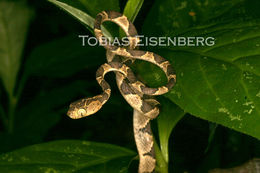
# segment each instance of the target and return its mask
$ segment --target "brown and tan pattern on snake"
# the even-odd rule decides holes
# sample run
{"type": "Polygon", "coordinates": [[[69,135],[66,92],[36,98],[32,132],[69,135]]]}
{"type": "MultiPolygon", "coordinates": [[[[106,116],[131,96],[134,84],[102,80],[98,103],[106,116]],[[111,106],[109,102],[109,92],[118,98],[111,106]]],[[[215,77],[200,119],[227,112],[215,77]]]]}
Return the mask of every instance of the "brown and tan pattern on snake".
{"type": "Polygon", "coordinates": [[[116,75],[116,79],[119,90],[125,99],[134,109],[134,119],[133,124],[135,139],[140,160],[139,165],[139,173],[150,173],[155,172],[156,161],[155,159],[153,139],[150,124],[150,120],[156,118],[159,113],[158,102],[152,97],[156,95],[161,95],[169,91],[174,85],[176,81],[176,75],[170,63],[159,55],[147,51],[137,50],[137,44],[139,40],[137,36],[137,32],[134,26],[127,18],[127,17],[119,13],[112,11],[103,11],[97,15],[94,27],[95,36],[108,52],[106,54],[108,63],[106,63],[99,67],[96,73],[96,79],[99,85],[102,87],[103,93],[94,97],[82,99],[71,104],[68,113],[71,118],[76,119],[84,117],[96,113],[109,98],[111,93],[111,90],[109,85],[104,79],[105,74],[109,72],[114,71],[116,75]],[[135,59],[151,62],[161,68],[164,72],[169,82],[164,86],[156,88],[150,88],[148,87],[140,81],[136,79],[135,75],[127,65],[134,62],[135,59]],[[129,47],[119,47],[108,44],[103,44],[104,36],[101,29],[101,24],[106,21],[114,22],[119,25],[125,32],[130,43],[129,47]]]}

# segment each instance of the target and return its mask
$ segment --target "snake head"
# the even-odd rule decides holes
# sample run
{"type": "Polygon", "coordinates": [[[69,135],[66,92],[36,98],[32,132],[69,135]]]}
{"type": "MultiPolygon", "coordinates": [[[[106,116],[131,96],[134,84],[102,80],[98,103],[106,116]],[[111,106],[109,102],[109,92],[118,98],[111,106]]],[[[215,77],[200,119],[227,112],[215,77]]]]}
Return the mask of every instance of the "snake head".
{"type": "Polygon", "coordinates": [[[73,119],[77,119],[85,117],[93,114],[97,112],[102,106],[102,104],[98,99],[94,98],[89,98],[85,99],[82,99],[78,101],[71,103],[69,109],[67,113],[68,116],[73,119]]]}

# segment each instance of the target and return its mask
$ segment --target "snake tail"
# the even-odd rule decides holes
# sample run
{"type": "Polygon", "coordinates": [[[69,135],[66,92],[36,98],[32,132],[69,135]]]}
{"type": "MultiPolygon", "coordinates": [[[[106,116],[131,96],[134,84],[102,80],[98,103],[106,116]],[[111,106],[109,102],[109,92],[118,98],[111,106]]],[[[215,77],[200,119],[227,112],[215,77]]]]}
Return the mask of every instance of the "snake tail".
{"type": "Polygon", "coordinates": [[[134,134],[136,144],[139,156],[139,165],[138,172],[141,173],[154,173],[155,171],[156,162],[154,148],[154,144],[152,132],[151,130],[150,119],[145,116],[144,117],[140,111],[134,110],[133,122],[134,134]]]}

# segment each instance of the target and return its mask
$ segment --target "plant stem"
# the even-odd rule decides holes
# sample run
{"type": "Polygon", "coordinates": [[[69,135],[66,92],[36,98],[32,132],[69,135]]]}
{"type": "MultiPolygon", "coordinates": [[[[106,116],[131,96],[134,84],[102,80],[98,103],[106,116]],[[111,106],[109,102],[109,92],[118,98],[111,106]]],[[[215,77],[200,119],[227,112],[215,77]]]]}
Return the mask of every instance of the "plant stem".
{"type": "Polygon", "coordinates": [[[14,128],[14,120],[16,105],[17,101],[16,97],[15,97],[12,95],[9,96],[9,100],[8,115],[8,119],[9,117],[8,124],[8,133],[12,133],[14,128]]]}
{"type": "Polygon", "coordinates": [[[23,90],[27,81],[28,77],[27,73],[25,72],[22,76],[20,81],[18,87],[17,91],[15,95],[17,100],[19,100],[21,96],[23,90]]]}
{"type": "Polygon", "coordinates": [[[163,157],[165,162],[168,164],[168,158],[169,160],[168,151],[168,141],[166,142],[159,141],[161,142],[161,145],[160,145],[162,157],[163,157]]]}
{"type": "Polygon", "coordinates": [[[160,149],[159,148],[159,147],[155,140],[154,141],[154,146],[156,158],[157,164],[156,171],[160,173],[168,173],[168,165],[166,161],[164,159],[160,149]]]}
{"type": "Polygon", "coordinates": [[[27,73],[23,74],[19,84],[18,87],[16,94],[14,94],[13,90],[11,90],[7,93],[9,93],[9,97],[8,114],[8,118],[9,118],[7,122],[6,123],[8,133],[12,133],[14,129],[15,110],[17,105],[17,102],[20,98],[26,82],[28,78],[27,77],[27,73]]]}

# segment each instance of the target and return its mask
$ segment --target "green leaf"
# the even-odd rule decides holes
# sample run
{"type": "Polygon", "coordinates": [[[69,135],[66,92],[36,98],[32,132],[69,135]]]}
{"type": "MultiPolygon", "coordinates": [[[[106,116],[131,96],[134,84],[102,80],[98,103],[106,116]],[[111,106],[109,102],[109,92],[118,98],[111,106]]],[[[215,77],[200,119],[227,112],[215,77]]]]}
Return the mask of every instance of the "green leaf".
{"type": "MultiPolygon", "coordinates": [[[[260,139],[260,70],[260,21],[251,17],[246,20],[240,16],[245,14],[243,9],[236,7],[242,2],[234,0],[228,4],[230,10],[220,8],[224,2],[219,4],[213,3],[211,7],[212,11],[216,10],[216,14],[214,15],[208,11],[201,10],[195,13],[205,17],[199,22],[194,21],[189,24],[182,26],[180,30],[173,33],[172,30],[176,29],[174,25],[163,21],[170,21],[180,20],[173,16],[167,14],[173,14],[172,9],[167,7],[172,1],[157,3],[157,5],[151,13],[156,15],[160,11],[160,17],[152,16],[154,18],[148,18],[146,31],[153,34],[153,28],[147,28],[155,23],[160,23],[157,34],[174,37],[177,32],[178,36],[187,37],[192,37],[199,36],[215,38],[215,46],[177,47],[162,47],[152,50],[169,60],[177,72],[177,83],[173,90],[165,96],[181,107],[184,111],[201,118],[214,122],[260,139]],[[205,16],[212,14],[209,19],[205,16]]],[[[160,75],[146,74],[144,76],[147,81],[153,84],[159,85],[159,83],[163,83],[165,79],[160,75]]],[[[150,66],[144,66],[144,70],[138,69],[144,74],[150,66]]],[[[156,68],[151,68],[151,71],[157,72],[156,68]]],[[[199,3],[194,5],[199,8],[199,3]]],[[[187,10],[192,9],[187,6],[187,10]]],[[[174,7],[175,11],[177,7],[174,7]]]]}
{"type": "Polygon", "coordinates": [[[126,6],[125,6],[123,14],[128,17],[128,18],[131,22],[135,22],[134,21],[141,8],[144,1],[145,0],[128,0],[126,6]]]}
{"type": "Polygon", "coordinates": [[[160,142],[160,146],[163,157],[166,162],[167,164],[169,160],[168,146],[169,142],[169,138],[171,133],[173,129],[179,121],[185,114],[185,112],[176,105],[171,103],[171,101],[165,98],[161,98],[159,101],[162,106],[160,110],[160,114],[157,119],[158,127],[159,138],[160,142]]]}
{"type": "Polygon", "coordinates": [[[1,1],[0,4],[0,76],[2,79],[4,86],[7,91],[9,95],[13,95],[13,88],[14,90],[17,75],[20,65],[20,60],[22,56],[25,41],[29,24],[32,17],[32,10],[23,3],[6,1],[1,1]]]}
{"type": "Polygon", "coordinates": [[[159,147],[156,141],[154,139],[154,148],[156,159],[156,165],[155,172],[162,173],[168,173],[168,164],[165,160],[162,154],[162,152],[159,147]]]}
{"type": "MultiPolygon", "coordinates": [[[[103,0],[94,0],[96,1],[88,0],[79,0],[80,3],[83,4],[86,9],[86,10],[91,16],[95,16],[102,11],[106,10],[110,10],[119,12],[120,10],[119,5],[119,1],[117,0],[107,0],[105,4],[103,0]]],[[[71,1],[73,0],[69,0],[71,1]]]]}
{"type": "Polygon", "coordinates": [[[257,96],[260,91],[260,75],[259,71],[260,59],[259,55],[260,51],[257,45],[260,43],[260,33],[258,28],[260,24],[255,23],[252,27],[241,26],[234,29],[223,29],[220,27],[219,31],[210,34],[218,40],[215,46],[207,49],[206,48],[192,52],[192,49],[172,50],[171,53],[163,54],[172,59],[178,74],[178,83],[174,89],[167,96],[173,101],[186,111],[201,118],[215,122],[255,137],[260,138],[260,126],[256,123],[260,121],[260,97],[257,96]],[[227,33],[223,34],[224,30],[227,33]]]}
{"type": "Polygon", "coordinates": [[[50,42],[39,46],[34,49],[29,57],[26,61],[25,66],[25,75],[29,76],[30,75],[44,76],[53,77],[66,77],[74,74],[84,69],[88,69],[92,67],[96,67],[105,62],[105,51],[102,47],[96,46],[92,47],[88,45],[82,46],[82,39],[75,35],[71,35],[50,42]]]}
{"type": "Polygon", "coordinates": [[[31,146],[18,150],[8,153],[0,155],[0,171],[7,173],[16,172],[23,173],[32,173],[61,172],[65,173],[76,172],[80,173],[87,172],[96,172],[117,173],[119,172],[126,173],[128,168],[129,163],[136,154],[136,153],[128,149],[117,146],[106,144],[85,141],[67,140],[57,141],[35,145],[31,146]]]}
{"type": "MultiPolygon", "coordinates": [[[[65,2],[54,0],[49,0],[47,1],[51,2],[64,10],[73,16],[77,19],[83,24],[92,32],[93,32],[94,24],[95,19],[91,16],[85,12],[81,10],[80,9],[78,6],[75,7],[69,4],[71,3],[74,4],[73,1],[66,1],[65,2]],[[71,2],[69,3],[67,2],[71,2]]],[[[112,36],[108,30],[103,26],[102,25],[102,30],[105,36],[108,37],[112,37],[112,36]]],[[[83,6],[82,3],[81,6],[83,6]]],[[[93,2],[92,0],[91,3],[93,2]]],[[[107,3],[102,3],[105,4],[107,3]]]]}
{"type": "Polygon", "coordinates": [[[154,5],[147,17],[144,26],[144,30],[146,34],[160,35],[169,36],[176,35],[184,32],[192,27],[197,26],[202,26],[203,24],[212,25],[213,22],[228,21],[233,21],[233,19],[238,19],[238,17],[243,17],[247,16],[245,6],[244,4],[246,0],[233,0],[229,1],[213,0],[203,0],[185,1],[167,0],[163,1],[157,0],[154,5]]]}
{"type": "MultiPolygon", "coordinates": [[[[125,6],[123,14],[133,23],[142,6],[144,0],[128,0],[126,6],[125,6]]],[[[125,37],[126,35],[122,29],[120,27],[119,32],[120,37],[125,37]]]]}

